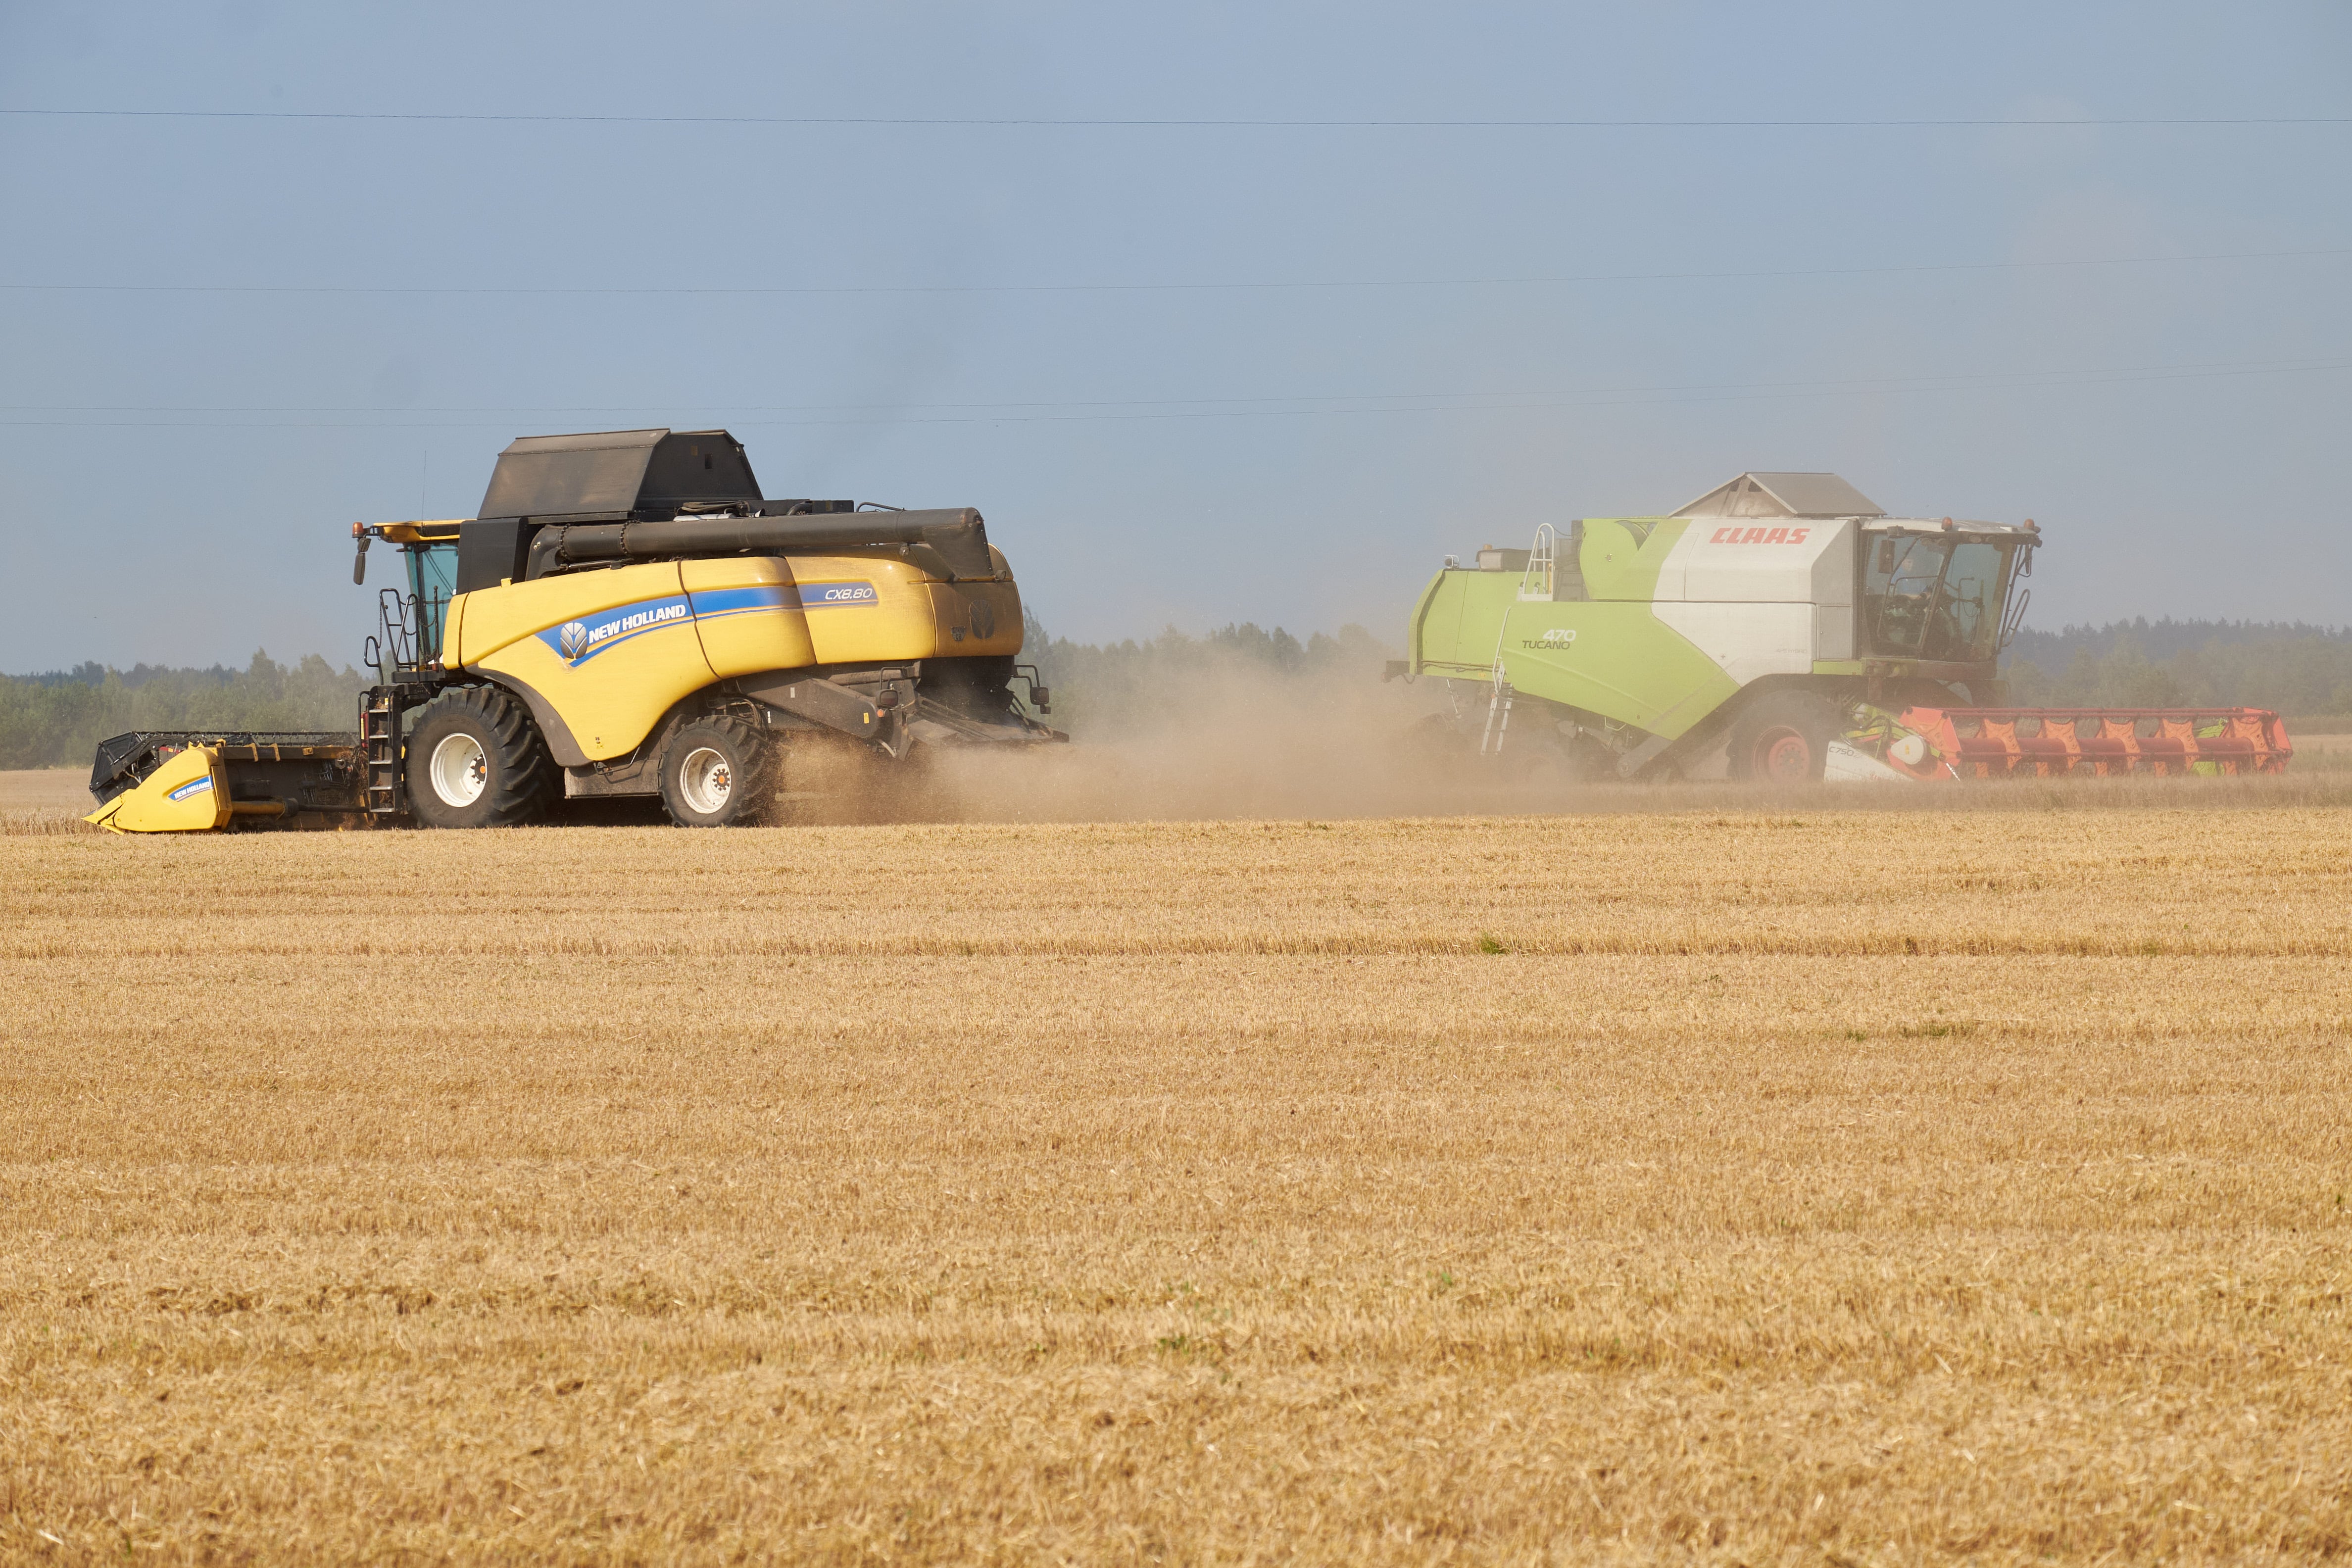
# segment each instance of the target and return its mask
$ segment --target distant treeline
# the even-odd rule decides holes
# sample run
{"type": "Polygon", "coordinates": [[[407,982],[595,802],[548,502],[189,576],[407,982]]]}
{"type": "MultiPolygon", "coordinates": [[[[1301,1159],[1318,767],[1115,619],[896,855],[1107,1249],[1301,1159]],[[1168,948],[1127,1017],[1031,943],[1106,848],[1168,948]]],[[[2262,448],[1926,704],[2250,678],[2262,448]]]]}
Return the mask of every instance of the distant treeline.
{"type": "Polygon", "coordinates": [[[2327,628],[2298,623],[2148,620],[2143,618],[2099,626],[2069,626],[2056,633],[2021,630],[2003,658],[2014,701],[2021,705],[2145,707],[2214,705],[2262,707],[2297,716],[2352,716],[2352,628],[2327,628]]]}
{"type": "MultiPolygon", "coordinates": [[[[2296,716],[2352,716],[2352,630],[2299,624],[2140,619],[2054,632],[2021,631],[2005,657],[2004,670],[2020,704],[2147,707],[2201,704],[2262,706],[2296,716]]],[[[0,679],[0,769],[87,764],[99,740],[128,731],[184,729],[348,731],[363,677],[313,655],[288,667],[257,651],[246,669],[137,666],[123,671],[89,662],[67,671],[0,679]]],[[[1032,613],[1024,655],[1052,689],[1056,726],[1101,732],[1150,711],[1172,691],[1229,676],[1374,681],[1392,651],[1359,625],[1301,640],[1286,630],[1237,623],[1196,637],[1171,627],[1154,637],[1093,646],[1051,637],[1032,613]]]]}
{"type": "Polygon", "coordinates": [[[352,668],[337,670],[316,654],[288,667],[257,651],[247,668],[177,668],[141,665],[124,672],[89,662],[70,670],[24,677],[0,677],[0,769],[89,764],[99,740],[131,731],[198,729],[296,731],[349,731],[355,727],[356,700],[363,679],[352,668]]]}
{"type": "Polygon", "coordinates": [[[1071,732],[1115,731],[1129,720],[1147,718],[1172,696],[1207,681],[1234,678],[1379,679],[1383,661],[1396,655],[1360,626],[1346,625],[1335,635],[1313,633],[1304,643],[1281,627],[1267,631],[1252,623],[1233,624],[1195,637],[1171,626],[1150,639],[1094,645],[1051,637],[1033,612],[1026,614],[1024,661],[1035,664],[1053,694],[1052,723],[1071,732]]]}

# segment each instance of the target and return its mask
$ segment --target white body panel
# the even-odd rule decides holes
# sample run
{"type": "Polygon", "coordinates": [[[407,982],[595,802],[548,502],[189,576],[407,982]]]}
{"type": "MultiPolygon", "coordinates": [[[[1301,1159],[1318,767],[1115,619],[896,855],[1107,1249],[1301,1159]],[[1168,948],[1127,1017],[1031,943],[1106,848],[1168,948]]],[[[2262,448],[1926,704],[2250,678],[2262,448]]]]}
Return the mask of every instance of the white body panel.
{"type": "Polygon", "coordinates": [[[1654,616],[1717,662],[1733,680],[1743,685],[1768,674],[1811,674],[1814,656],[1814,606],[1802,603],[1659,602],[1652,606],[1654,616]]]}
{"type": "Polygon", "coordinates": [[[1851,606],[1853,603],[1854,550],[1859,523],[1855,520],[1746,521],[1695,518],[1662,563],[1655,596],[1658,601],[1770,602],[1851,606]]]}
{"type": "Polygon", "coordinates": [[[1764,674],[1810,674],[1815,659],[1845,660],[1854,657],[1854,552],[1860,524],[1857,520],[1734,521],[1696,518],[1662,563],[1653,610],[1658,617],[1717,660],[1734,679],[1745,683],[1764,674]]]}
{"type": "Polygon", "coordinates": [[[1814,658],[1824,660],[1850,660],[1859,656],[1856,645],[1856,611],[1852,605],[1815,606],[1812,610],[1812,650],[1814,658]]]}

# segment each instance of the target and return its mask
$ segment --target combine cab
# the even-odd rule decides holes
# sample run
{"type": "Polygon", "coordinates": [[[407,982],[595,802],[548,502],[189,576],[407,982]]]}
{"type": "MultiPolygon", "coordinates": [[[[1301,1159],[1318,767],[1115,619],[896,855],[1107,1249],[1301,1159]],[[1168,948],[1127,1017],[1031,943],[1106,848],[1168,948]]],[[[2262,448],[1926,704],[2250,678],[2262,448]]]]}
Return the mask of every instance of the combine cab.
{"type": "Polygon", "coordinates": [[[826,749],[879,767],[901,763],[919,747],[1027,746],[1067,739],[1040,721],[1050,696],[1018,658],[1024,630],[1018,587],[977,510],[866,510],[850,501],[765,499],[740,445],[727,432],[649,430],[517,439],[500,456],[478,518],[353,526],[360,583],[373,542],[400,551],[406,581],[380,594],[380,626],[364,656],[378,680],[362,695],[357,731],[333,735],[131,734],[103,742],[91,778],[99,825],[127,832],[405,820],[441,828],[530,822],[560,798],[656,796],[681,826],[719,826],[760,820],[795,763],[826,749]]]}
{"type": "Polygon", "coordinates": [[[1996,667],[2024,611],[2038,526],[1890,517],[1834,474],[1748,473],[1668,516],[1583,520],[1539,527],[1528,550],[1485,548],[1468,568],[1450,559],[1418,600],[1396,676],[1445,679],[1451,711],[1436,721],[1440,743],[1486,756],[1554,764],[1580,776],[1930,779],[2024,775],[2281,772],[2293,753],[2278,715],[2259,710],[2026,710],[2011,707],[1996,667]]]}

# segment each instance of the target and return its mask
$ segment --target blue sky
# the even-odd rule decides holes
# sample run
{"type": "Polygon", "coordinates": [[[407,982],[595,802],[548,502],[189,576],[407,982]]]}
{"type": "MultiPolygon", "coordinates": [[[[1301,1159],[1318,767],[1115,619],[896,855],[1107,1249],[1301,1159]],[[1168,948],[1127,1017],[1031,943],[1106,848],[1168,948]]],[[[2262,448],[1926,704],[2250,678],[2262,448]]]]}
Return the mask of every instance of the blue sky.
{"type": "Polygon", "coordinates": [[[2352,367],[2352,125],[1691,125],[1687,121],[2352,119],[2352,12],[2340,5],[1851,6],[305,6],[249,4],[0,8],[0,109],[237,111],[287,119],[0,115],[0,522],[7,545],[0,670],[322,653],[354,660],[373,594],[349,585],[349,521],[469,513],[513,435],[645,425],[731,427],[771,492],[981,507],[1048,625],[1087,640],[1249,619],[1306,631],[1359,620],[1389,639],[1437,559],[1568,517],[1668,510],[1745,468],[1836,469],[1892,510],[2043,523],[2033,625],[2144,614],[2352,620],[2352,504],[2341,471],[2352,367]],[[896,123],[299,118],[352,115],[733,117],[896,123]],[[1554,127],[1396,125],[1434,121],[1621,122],[1554,127]]]}

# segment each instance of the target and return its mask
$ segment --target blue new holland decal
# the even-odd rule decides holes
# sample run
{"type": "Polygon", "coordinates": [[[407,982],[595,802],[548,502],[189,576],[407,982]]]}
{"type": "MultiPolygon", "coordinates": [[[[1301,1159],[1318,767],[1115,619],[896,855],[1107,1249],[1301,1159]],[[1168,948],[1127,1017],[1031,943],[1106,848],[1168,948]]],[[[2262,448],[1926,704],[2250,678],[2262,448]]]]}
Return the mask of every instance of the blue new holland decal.
{"type": "Polygon", "coordinates": [[[703,591],[635,602],[537,632],[538,638],[573,668],[614,647],[665,626],[756,613],[878,605],[878,591],[871,582],[855,581],[757,586],[703,591]]]}
{"type": "Polygon", "coordinates": [[[790,585],[763,585],[758,586],[694,592],[691,596],[698,620],[709,620],[744,615],[798,608],[790,585]]]}
{"type": "Polygon", "coordinates": [[[694,618],[692,605],[681,595],[623,605],[539,632],[539,639],[573,668],[624,642],[667,626],[689,622],[694,618]]]}
{"type": "Polygon", "coordinates": [[[213,779],[207,774],[184,784],[168,792],[167,798],[174,802],[184,801],[200,794],[210,792],[214,786],[213,779]]]}

